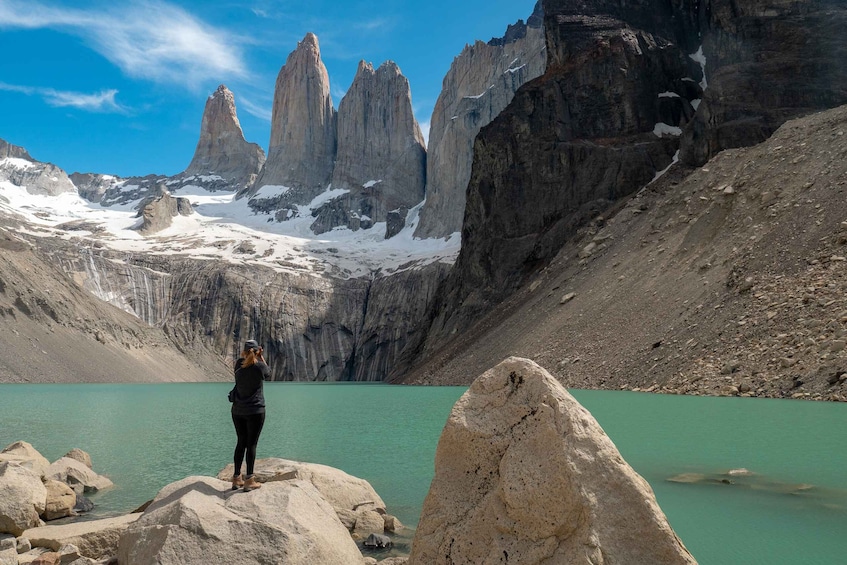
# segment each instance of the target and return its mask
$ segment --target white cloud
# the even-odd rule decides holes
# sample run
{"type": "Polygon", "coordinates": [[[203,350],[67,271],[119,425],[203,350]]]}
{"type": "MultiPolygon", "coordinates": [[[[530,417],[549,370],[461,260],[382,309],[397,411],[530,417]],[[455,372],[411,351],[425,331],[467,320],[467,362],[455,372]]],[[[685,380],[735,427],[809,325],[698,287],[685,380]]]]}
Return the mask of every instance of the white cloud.
{"type": "Polygon", "coordinates": [[[226,77],[244,77],[246,73],[241,51],[239,38],[224,30],[205,23],[179,7],[160,0],[149,0],[127,4],[118,4],[103,11],[66,8],[25,0],[0,0],[0,28],[53,29],[79,37],[93,49],[130,76],[168,83],[180,83],[192,88],[201,88],[203,82],[209,80],[219,81],[226,77]]]}
{"type": "Polygon", "coordinates": [[[236,102],[238,107],[243,109],[248,113],[258,118],[271,123],[272,117],[272,108],[269,106],[264,106],[253,102],[241,96],[236,102]]]}
{"type": "Polygon", "coordinates": [[[61,91],[50,88],[34,87],[19,85],[14,85],[0,82],[0,90],[18,92],[24,94],[41,96],[47,104],[56,107],[72,107],[93,112],[118,113],[126,113],[127,109],[118,104],[115,99],[118,91],[114,89],[104,90],[97,93],[82,93],[70,91],[61,91]]]}

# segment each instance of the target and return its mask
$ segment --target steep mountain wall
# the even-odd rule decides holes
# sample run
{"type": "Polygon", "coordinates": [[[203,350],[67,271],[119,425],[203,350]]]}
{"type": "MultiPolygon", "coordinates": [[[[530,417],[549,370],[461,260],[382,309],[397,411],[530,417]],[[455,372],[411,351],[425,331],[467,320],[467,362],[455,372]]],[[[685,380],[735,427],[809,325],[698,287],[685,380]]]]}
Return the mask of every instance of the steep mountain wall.
{"type": "Polygon", "coordinates": [[[421,319],[429,309],[435,289],[450,267],[439,263],[374,279],[334,279],[214,261],[202,261],[162,256],[120,256],[113,253],[88,251],[82,254],[69,253],[55,254],[56,261],[80,285],[100,298],[140,317],[149,325],[161,328],[187,357],[201,362],[210,358],[232,360],[245,339],[254,338],[264,345],[275,380],[318,381],[360,380],[364,381],[383,380],[394,367],[397,359],[422,326],[421,319]]]}
{"type": "Polygon", "coordinates": [[[532,15],[525,24],[522,20],[509,27],[504,37],[493,39],[487,43],[480,41],[468,46],[456,57],[443,81],[442,89],[433,111],[427,151],[426,198],[415,234],[419,237],[444,237],[461,230],[467,185],[470,178],[473,159],[473,143],[480,129],[492,121],[509,103],[520,86],[544,73],[546,56],[541,2],[538,2],[532,15]]]}
{"type": "Polygon", "coordinates": [[[265,161],[264,151],[255,143],[247,143],[237,117],[234,95],[222,84],[207,100],[202,118],[200,136],[192,161],[184,173],[185,176],[200,175],[216,175],[233,183],[235,188],[245,188],[254,182],[265,161]]]}
{"type": "MultiPolygon", "coordinates": [[[[670,163],[675,150],[689,163],[699,163],[724,148],[760,142],[789,117],[845,102],[843,54],[847,5],[837,2],[749,2],[741,6],[732,0],[692,1],[669,4],[641,0],[581,2],[549,0],[544,3],[547,56],[546,74],[521,88],[508,108],[477,136],[462,233],[463,246],[454,270],[441,288],[425,343],[410,348],[420,359],[449,358],[450,337],[466,331],[478,336],[497,326],[492,319],[480,323],[484,314],[540,273],[575,235],[592,221],[602,225],[615,205],[652,181],[670,163]]],[[[603,240],[589,242],[575,260],[581,260],[607,245],[603,240]]]]}
{"type": "MultiPolygon", "coordinates": [[[[193,363],[179,351],[161,329],[146,324],[138,318],[108,304],[75,283],[65,271],[63,258],[75,257],[84,262],[81,241],[66,242],[60,239],[40,238],[35,243],[19,236],[22,226],[0,216],[0,347],[4,353],[0,362],[0,382],[146,382],[222,380],[228,375],[218,357],[206,357],[193,363]]],[[[155,292],[154,278],[137,279],[139,290],[145,286],[155,292]]],[[[138,306],[157,302],[153,300],[134,300],[138,306]]],[[[112,291],[103,285],[99,288],[102,296],[112,291]]]]}
{"type": "Polygon", "coordinates": [[[847,21],[847,6],[839,0],[791,1],[753,1],[712,0],[708,2],[689,2],[689,14],[698,17],[707,74],[708,87],[694,120],[684,133],[681,158],[692,165],[702,164],[723,149],[748,146],[765,140],[787,119],[847,103],[847,43],[844,32],[847,21]]]}
{"type": "Polygon", "coordinates": [[[308,203],[315,196],[327,188],[331,178],[336,152],[336,113],[331,99],[328,73],[320,57],[320,50],[317,37],[309,32],[289,56],[279,73],[275,86],[270,141],[267,161],[256,183],[257,188],[265,185],[284,186],[290,189],[289,197],[300,204],[308,203]]]}
{"type": "Polygon", "coordinates": [[[676,38],[668,11],[657,13],[641,27],[635,26],[654,2],[633,2],[632,12],[573,6],[572,2],[548,2],[544,3],[548,58],[546,74],[521,88],[509,106],[478,135],[474,148],[474,165],[468,190],[462,233],[462,249],[454,269],[439,294],[428,347],[466,327],[493,304],[509,295],[531,272],[545,265],[582,223],[608,208],[611,203],[647,184],[671,162],[679,143],[676,137],[654,133],[657,124],[668,118],[662,109],[663,93],[675,93],[678,122],[666,125],[679,129],[691,113],[688,97],[699,97],[699,92],[689,89],[692,74],[698,71],[675,44],[676,38]]]}
{"type": "Polygon", "coordinates": [[[317,235],[342,225],[353,228],[368,227],[376,222],[384,222],[389,211],[413,207],[424,198],[426,151],[422,134],[413,114],[409,84],[395,63],[388,61],[375,70],[369,63],[361,61],[352,84],[339,105],[337,157],[332,177],[332,188],[349,191],[345,195],[337,198],[314,212],[316,220],[312,228],[317,235]]]}

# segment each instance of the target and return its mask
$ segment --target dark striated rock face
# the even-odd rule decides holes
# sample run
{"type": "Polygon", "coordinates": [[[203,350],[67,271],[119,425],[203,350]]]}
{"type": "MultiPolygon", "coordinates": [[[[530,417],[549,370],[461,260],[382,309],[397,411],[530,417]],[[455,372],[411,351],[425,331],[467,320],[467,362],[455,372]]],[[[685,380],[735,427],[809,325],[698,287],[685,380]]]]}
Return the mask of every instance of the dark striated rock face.
{"type": "Polygon", "coordinates": [[[545,75],[523,86],[507,109],[477,136],[462,233],[463,246],[454,270],[441,290],[426,343],[412,349],[425,358],[455,332],[467,328],[483,312],[512,293],[528,275],[546,266],[577,228],[593,217],[602,226],[602,214],[613,203],[648,184],[678,150],[683,161],[700,164],[721,149],[760,142],[789,117],[847,102],[847,69],[845,65],[847,4],[833,1],[686,0],[670,4],[645,0],[546,0],[544,4],[547,58],[545,75]]]}
{"type": "Polygon", "coordinates": [[[322,233],[340,225],[345,225],[354,229],[385,221],[388,212],[403,207],[412,207],[424,198],[426,155],[425,144],[412,110],[409,83],[395,63],[388,61],[375,70],[371,64],[361,61],[352,85],[339,105],[337,158],[332,178],[332,189],[349,190],[347,194],[314,211],[313,215],[317,218],[311,229],[316,233],[322,233]],[[363,226],[362,218],[369,218],[363,226]]]}
{"type": "Polygon", "coordinates": [[[60,254],[55,261],[82,286],[103,300],[135,314],[152,327],[161,328],[186,355],[207,367],[211,360],[223,361],[228,370],[244,339],[255,338],[264,346],[275,380],[303,381],[384,380],[408,345],[417,340],[437,288],[450,266],[437,264],[384,277],[342,280],[214,261],[201,261],[177,257],[139,255],[129,258],[102,251],[77,256],[60,254]]]}
{"type": "Polygon", "coordinates": [[[541,5],[540,1],[527,23],[521,21],[509,27],[504,37],[493,39],[487,43],[480,41],[468,46],[456,57],[443,81],[442,89],[433,111],[428,145],[426,199],[415,235],[419,237],[444,237],[461,230],[467,185],[470,178],[473,158],[473,143],[480,129],[492,121],[509,103],[520,86],[543,73],[546,59],[541,5]]]}
{"type": "Polygon", "coordinates": [[[237,188],[247,187],[254,182],[265,161],[264,151],[256,144],[246,142],[237,116],[234,96],[225,85],[221,85],[207,100],[202,119],[200,137],[191,163],[183,174],[187,176],[196,175],[217,175],[230,182],[237,188]]]}
{"type": "MultiPolygon", "coordinates": [[[[528,273],[544,265],[578,226],[624,196],[651,182],[656,173],[670,164],[678,144],[675,138],[654,135],[655,126],[660,120],[660,94],[683,92],[691,73],[687,58],[675,45],[671,27],[640,20],[652,2],[644,1],[633,7],[633,12],[595,9],[570,2],[545,2],[547,34],[548,70],[544,76],[525,85],[504,112],[477,136],[462,233],[463,248],[446,285],[432,335],[445,335],[466,324],[491,304],[507,296],[528,273]]],[[[685,123],[667,124],[678,128],[685,123]]],[[[654,15],[661,24],[661,14],[654,15]]]]}
{"type": "Polygon", "coordinates": [[[331,179],[336,151],[336,113],[331,99],[328,73],[320,57],[320,50],[317,37],[309,32],[289,56],[279,73],[276,81],[268,158],[254,186],[277,185],[291,188],[287,195],[293,203],[304,204],[326,189],[331,179]]]}
{"type": "Polygon", "coordinates": [[[708,86],[694,121],[684,134],[681,154],[682,160],[698,166],[723,149],[747,146],[764,141],[786,120],[818,110],[835,107],[847,103],[847,43],[844,38],[847,27],[847,4],[839,0],[750,0],[742,3],[729,0],[711,0],[691,13],[700,18],[708,86]]]}

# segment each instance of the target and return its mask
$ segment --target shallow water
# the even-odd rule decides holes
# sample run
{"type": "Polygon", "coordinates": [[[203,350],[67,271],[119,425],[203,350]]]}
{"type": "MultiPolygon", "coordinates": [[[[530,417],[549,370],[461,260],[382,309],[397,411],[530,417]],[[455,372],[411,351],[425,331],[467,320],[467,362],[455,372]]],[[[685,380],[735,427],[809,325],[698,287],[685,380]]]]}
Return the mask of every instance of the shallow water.
{"type": "MultiPolygon", "coordinates": [[[[778,400],[668,396],[604,391],[572,391],[599,421],[630,464],[650,482],[675,531],[702,565],[844,564],[847,541],[847,405],[778,400]],[[713,481],[697,484],[671,482],[666,479],[685,473],[697,473],[720,479],[726,471],[745,467],[758,475],[752,478],[733,478],[734,485],[713,481]]],[[[77,446],[91,453],[96,471],[111,477],[117,487],[94,496],[96,517],[128,512],[154,496],[160,487],[191,474],[215,475],[230,460],[234,439],[226,393],[230,384],[100,385],[0,385],[0,447],[24,438],[52,461],[77,446]]],[[[389,385],[270,383],[265,387],[269,413],[259,446],[259,457],[277,457],[328,464],[369,480],[384,499],[390,511],[408,525],[415,525],[431,479],[435,446],[453,403],[466,389],[458,387],[401,387],[389,385]]]]}

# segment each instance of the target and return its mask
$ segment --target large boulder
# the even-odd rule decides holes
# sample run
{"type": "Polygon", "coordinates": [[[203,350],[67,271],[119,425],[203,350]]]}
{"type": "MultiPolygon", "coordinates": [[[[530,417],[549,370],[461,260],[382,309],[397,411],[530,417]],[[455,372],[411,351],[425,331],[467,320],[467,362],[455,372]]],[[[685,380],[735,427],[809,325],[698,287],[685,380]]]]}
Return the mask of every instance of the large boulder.
{"type": "Polygon", "coordinates": [[[0,463],[0,533],[9,533],[19,536],[27,529],[41,524],[39,516],[44,512],[47,495],[46,489],[42,483],[41,478],[36,473],[16,462],[7,461],[0,463]]]}
{"type": "Polygon", "coordinates": [[[45,479],[51,479],[66,483],[78,494],[82,494],[85,492],[93,492],[114,486],[112,481],[107,478],[96,473],[85,464],[77,460],[67,457],[63,457],[50,465],[45,471],[44,475],[45,479]]]}
{"type": "Polygon", "coordinates": [[[47,548],[52,551],[58,551],[61,547],[71,544],[79,548],[81,554],[90,558],[99,559],[116,555],[120,536],[130,524],[139,518],[141,514],[129,514],[123,516],[98,520],[85,521],[59,525],[49,525],[30,529],[23,532],[22,537],[28,539],[33,547],[47,548]]]}
{"type": "Polygon", "coordinates": [[[24,441],[18,441],[9,445],[0,452],[0,462],[9,461],[14,461],[42,476],[51,463],[30,444],[24,441]]]}
{"type": "Polygon", "coordinates": [[[364,560],[356,545],[327,502],[310,482],[302,480],[280,481],[266,484],[253,492],[232,491],[230,483],[208,477],[188,477],[163,489],[144,513],[120,538],[118,556],[119,562],[137,565],[183,565],[217,563],[275,563],[320,565],[359,564],[364,560]]]}
{"type": "Polygon", "coordinates": [[[455,563],[587,564],[693,564],[697,563],[674,533],[658,505],[650,485],[629,466],[593,417],[549,373],[532,361],[512,357],[480,376],[454,406],[437,447],[434,477],[413,542],[409,565],[431,565],[455,563]]]}
{"type": "Polygon", "coordinates": [[[46,498],[45,509],[42,515],[43,519],[48,521],[75,515],[74,509],[77,501],[77,497],[74,491],[66,483],[50,479],[43,480],[46,491],[46,498]]]}
{"type": "Polygon", "coordinates": [[[64,457],[76,460],[86,465],[89,469],[93,469],[92,461],[90,455],[86,452],[78,448],[74,448],[67,453],[64,457]]]}
{"type": "MultiPolygon", "coordinates": [[[[263,483],[296,478],[309,481],[332,506],[337,512],[346,511],[358,511],[366,508],[371,510],[384,512],[386,507],[384,502],[369,483],[365,480],[348,474],[338,469],[324,465],[300,462],[277,458],[257,459],[254,469],[255,480],[263,483]]],[[[233,474],[233,465],[229,464],[219,472],[217,477],[222,480],[230,480],[233,474]]]]}

